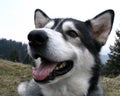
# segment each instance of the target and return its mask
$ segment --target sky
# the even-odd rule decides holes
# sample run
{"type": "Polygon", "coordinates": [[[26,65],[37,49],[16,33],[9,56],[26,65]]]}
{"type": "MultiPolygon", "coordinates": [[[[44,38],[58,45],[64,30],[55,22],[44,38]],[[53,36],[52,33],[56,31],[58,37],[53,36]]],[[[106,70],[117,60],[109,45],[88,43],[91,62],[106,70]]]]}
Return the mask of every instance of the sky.
{"type": "Polygon", "coordinates": [[[10,39],[18,41],[25,43],[27,43],[27,34],[32,30],[35,28],[34,25],[34,10],[38,8],[43,10],[48,16],[52,18],[63,17],[71,17],[80,20],[84,21],[92,18],[103,11],[109,9],[113,9],[115,12],[115,18],[113,28],[108,40],[105,46],[103,47],[102,52],[104,54],[108,53],[110,50],[109,51],[109,46],[114,44],[115,38],[115,32],[120,26],[120,7],[119,0],[79,0],[0,0],[0,38],[5,38],[9,40],[10,39]]]}

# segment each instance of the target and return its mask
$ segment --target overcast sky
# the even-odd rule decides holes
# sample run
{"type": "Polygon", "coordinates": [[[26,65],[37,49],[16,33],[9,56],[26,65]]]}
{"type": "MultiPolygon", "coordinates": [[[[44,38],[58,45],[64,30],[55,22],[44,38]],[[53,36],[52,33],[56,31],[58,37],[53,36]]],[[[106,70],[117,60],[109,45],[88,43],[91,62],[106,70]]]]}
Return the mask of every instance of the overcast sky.
{"type": "Polygon", "coordinates": [[[113,29],[108,41],[106,45],[102,51],[102,53],[109,52],[109,46],[114,44],[115,34],[115,30],[119,28],[120,22],[120,5],[119,0],[0,0],[0,38],[4,38],[11,39],[25,43],[27,43],[27,35],[30,31],[30,30],[34,29],[34,22],[33,18],[34,14],[33,14],[35,9],[37,8],[41,9],[48,14],[48,16],[52,18],[61,17],[70,17],[78,19],[84,21],[92,18],[96,15],[105,10],[109,9],[113,9],[115,12],[115,19],[113,29]]]}

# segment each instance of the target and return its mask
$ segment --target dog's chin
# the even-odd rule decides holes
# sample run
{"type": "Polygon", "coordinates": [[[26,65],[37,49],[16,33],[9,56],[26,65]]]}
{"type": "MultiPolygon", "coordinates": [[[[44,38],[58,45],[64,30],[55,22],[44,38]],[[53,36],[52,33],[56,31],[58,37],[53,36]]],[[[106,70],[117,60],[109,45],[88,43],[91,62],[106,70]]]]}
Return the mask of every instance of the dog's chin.
{"type": "Polygon", "coordinates": [[[61,62],[57,62],[49,60],[45,58],[41,57],[41,63],[39,67],[37,68],[33,67],[32,70],[33,77],[34,79],[37,83],[41,83],[46,84],[44,83],[49,83],[56,80],[58,78],[62,77],[62,76],[67,74],[73,67],[73,61],[71,60],[66,60],[61,62]]]}

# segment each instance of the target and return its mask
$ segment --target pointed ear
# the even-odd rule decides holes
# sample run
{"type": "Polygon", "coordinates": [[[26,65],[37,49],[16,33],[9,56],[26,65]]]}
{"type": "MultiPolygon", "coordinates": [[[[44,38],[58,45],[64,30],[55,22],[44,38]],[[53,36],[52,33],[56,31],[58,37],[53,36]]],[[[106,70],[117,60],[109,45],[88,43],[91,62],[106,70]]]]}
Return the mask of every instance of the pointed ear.
{"type": "Polygon", "coordinates": [[[112,10],[107,10],[103,12],[92,19],[90,20],[90,24],[92,25],[90,25],[92,29],[94,39],[97,40],[98,43],[102,45],[104,45],[106,42],[109,34],[112,28],[114,17],[114,11],[112,10]]]}
{"type": "Polygon", "coordinates": [[[34,19],[35,27],[37,28],[41,28],[45,26],[45,25],[50,19],[42,10],[38,9],[36,9],[34,15],[34,19]]]}

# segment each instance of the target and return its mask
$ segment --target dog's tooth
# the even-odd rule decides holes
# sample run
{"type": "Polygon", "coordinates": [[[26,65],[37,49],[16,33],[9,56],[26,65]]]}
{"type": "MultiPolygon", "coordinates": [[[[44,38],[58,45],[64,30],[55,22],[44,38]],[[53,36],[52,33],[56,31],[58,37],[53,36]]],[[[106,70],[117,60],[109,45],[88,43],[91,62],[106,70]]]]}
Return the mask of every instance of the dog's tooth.
{"type": "Polygon", "coordinates": [[[65,67],[65,63],[61,64],[64,66],[62,67],[65,67]]]}
{"type": "Polygon", "coordinates": [[[56,67],[55,70],[58,70],[60,68],[56,67]]]}
{"type": "Polygon", "coordinates": [[[60,65],[55,68],[55,70],[57,70],[61,69],[65,67],[65,63],[61,63],[60,65]]]}
{"type": "Polygon", "coordinates": [[[59,68],[58,66],[57,70],[61,69],[59,68]]]}
{"type": "Polygon", "coordinates": [[[62,63],[59,68],[63,68],[63,67],[62,63]]]}

